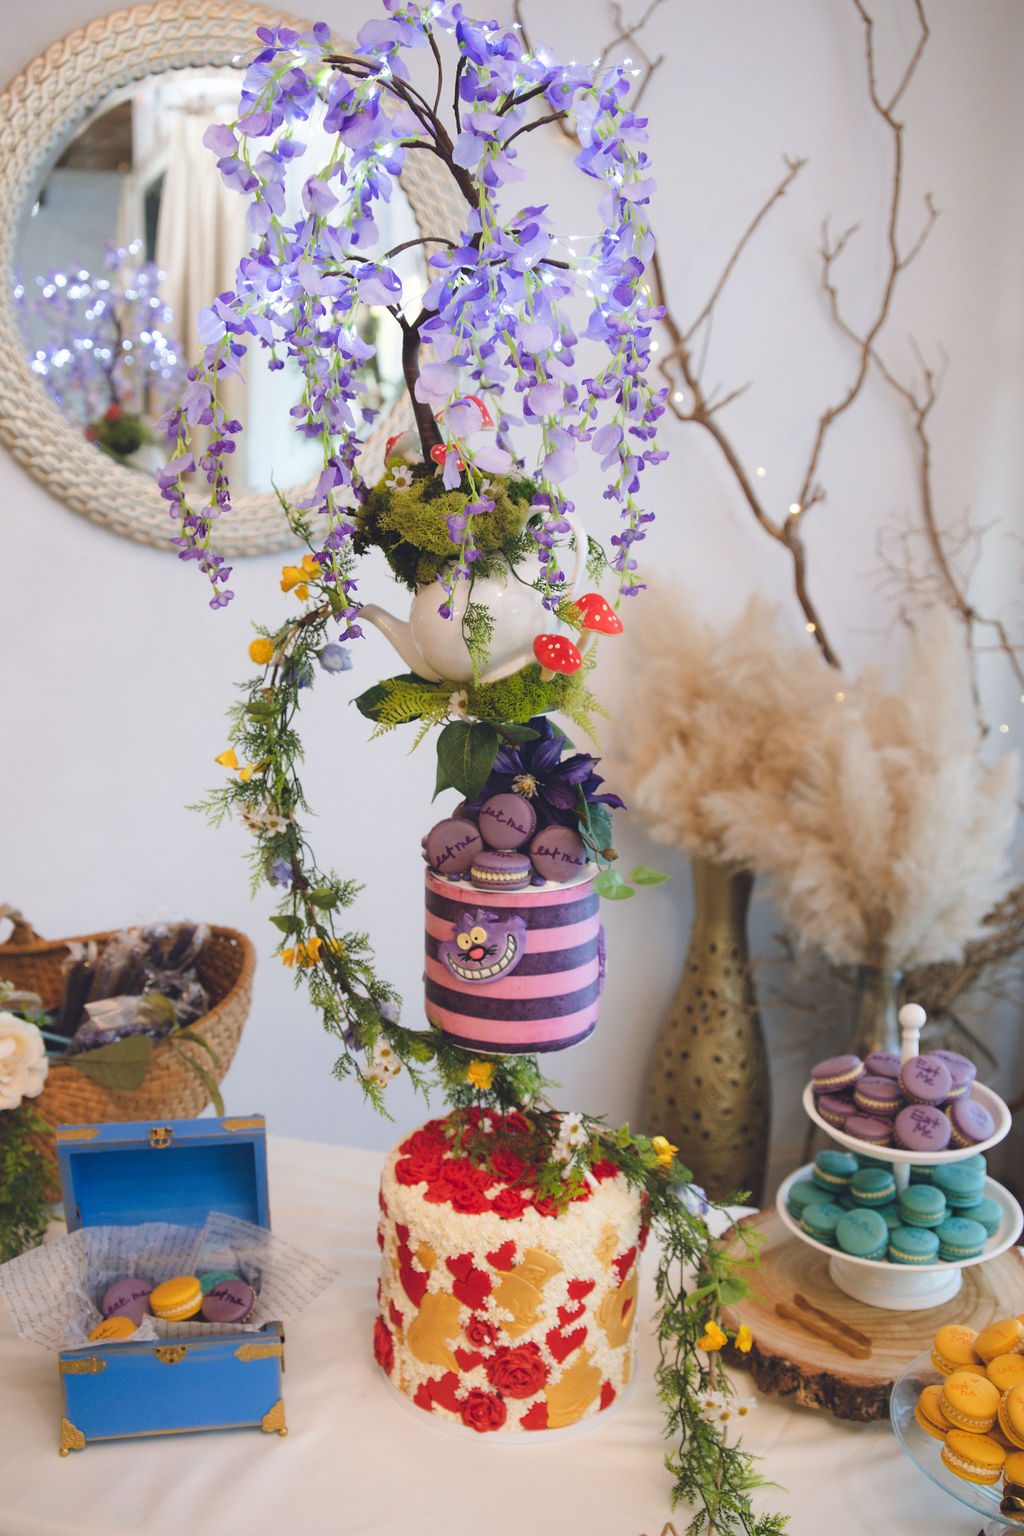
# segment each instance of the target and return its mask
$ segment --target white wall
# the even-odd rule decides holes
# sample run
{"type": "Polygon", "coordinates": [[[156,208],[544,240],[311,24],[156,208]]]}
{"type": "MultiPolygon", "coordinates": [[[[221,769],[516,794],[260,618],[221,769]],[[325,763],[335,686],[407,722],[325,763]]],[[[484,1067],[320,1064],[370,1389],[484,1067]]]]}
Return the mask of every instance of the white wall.
{"type": "MultiPolygon", "coordinates": [[[[269,888],[250,899],[242,828],[214,830],[186,807],[216,782],[233,682],[246,676],[251,621],[274,621],[292,601],[278,592],[279,557],[237,562],[231,608],[211,614],[201,581],[169,553],[119,539],[66,510],[0,449],[0,674],[4,679],[0,821],[0,897],[17,905],[50,937],[144,920],[162,909],[234,926],[253,936],[259,955],[252,1015],[224,1089],[230,1111],[263,1110],[278,1133],[385,1148],[397,1131],[363,1108],[356,1088],[331,1080],[332,1044],[272,952],[269,888]]],[[[753,381],[726,421],[746,463],[767,465],[775,513],[789,503],[820,410],[841,389],[850,361],[824,318],[815,259],[820,220],[863,225],[844,272],[855,314],[868,313],[880,279],[880,226],[887,187],[887,145],[866,107],[859,23],[846,0],[667,0],[647,33],[649,53],[667,55],[645,99],[661,193],[653,215],[676,313],[687,320],[703,302],[737,236],[780,174],[783,154],[807,154],[810,165],[754,242],[720,308],[707,373],[727,386],[753,381]]],[[[1020,570],[1022,455],[1021,143],[1024,10],[1012,0],[931,0],[932,39],[903,111],[907,124],[907,231],[929,189],[943,217],[904,285],[891,332],[950,358],[934,429],[941,510],[989,527],[975,588],[980,606],[1010,611],[1020,570]]],[[[370,932],[383,970],[406,996],[406,1020],[418,1020],[421,964],[420,836],[431,823],[432,751],[395,736],[373,746],[349,698],[394,668],[385,643],[371,632],[351,673],[319,681],[307,709],[308,793],[319,814],[314,830],[321,859],[367,882],[354,922],[370,932]]],[[[899,656],[900,636],[876,583],[878,527],[915,501],[909,436],[889,398],[876,387],[835,438],[823,468],[830,498],[808,523],[812,589],[846,665],[899,656]]],[[[680,973],[690,913],[685,859],[626,827],[616,839],[625,861],[655,862],[675,875],[672,884],[606,911],[611,975],[594,1040],[551,1061],[565,1103],[621,1119],[635,1114],[649,1044],[680,973]]],[[[670,425],[664,436],[674,455],[648,488],[659,519],[646,547],[653,565],[675,574],[700,610],[730,616],[754,588],[778,598],[796,632],[801,627],[786,562],[752,522],[712,446],[693,430],[670,425]]],[[[19,1],[5,11],[6,74],[13,75],[60,35],[108,9],[100,0],[19,1]]],[[[776,1169],[786,1171],[800,1147],[795,1084],[830,1040],[795,1038],[770,1017],[777,1099],[776,1169]]],[[[565,0],[556,8],[525,0],[527,21],[563,55],[590,60],[613,30],[600,0],[565,0]]],[[[1020,741],[1018,692],[998,664],[986,670],[986,707],[1020,741]]],[[[576,197],[568,145],[557,143],[541,163],[558,214],[576,197]]],[[[1011,1015],[999,1031],[1003,1091],[1018,1091],[1023,1068],[1011,1015]]],[[[913,31],[910,5],[887,7],[886,58],[902,57],[913,31]]],[[[373,5],[324,0],[320,11],[340,35],[353,35],[373,5]]],[[[423,1116],[405,1082],[389,1090],[398,1128],[423,1116]]],[[[772,914],[757,907],[753,924],[757,949],[768,950],[772,914]]],[[[609,533],[596,477],[591,484],[595,532],[609,533]]],[[[379,572],[363,591],[394,604],[379,572]]],[[[491,0],[487,13],[509,14],[509,0],[491,0]]]]}

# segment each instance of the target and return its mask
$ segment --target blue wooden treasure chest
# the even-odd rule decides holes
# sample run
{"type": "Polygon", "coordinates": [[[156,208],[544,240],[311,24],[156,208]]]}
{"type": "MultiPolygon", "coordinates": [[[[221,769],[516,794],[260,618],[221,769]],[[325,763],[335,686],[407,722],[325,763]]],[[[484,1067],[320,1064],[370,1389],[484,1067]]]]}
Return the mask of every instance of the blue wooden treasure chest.
{"type": "MultiPolygon", "coordinates": [[[[185,1338],[91,1342],[58,1351],[63,1396],[60,1451],[63,1456],[95,1440],[238,1427],[254,1427],[286,1435],[281,1384],[284,1336],[281,1322],[267,1322],[256,1331],[224,1330],[209,1324],[185,1338]]],[[[154,1221],[200,1229],[213,1211],[269,1230],[265,1130],[263,1116],[59,1127],[55,1137],[68,1228],[137,1226],[154,1221]]]]}

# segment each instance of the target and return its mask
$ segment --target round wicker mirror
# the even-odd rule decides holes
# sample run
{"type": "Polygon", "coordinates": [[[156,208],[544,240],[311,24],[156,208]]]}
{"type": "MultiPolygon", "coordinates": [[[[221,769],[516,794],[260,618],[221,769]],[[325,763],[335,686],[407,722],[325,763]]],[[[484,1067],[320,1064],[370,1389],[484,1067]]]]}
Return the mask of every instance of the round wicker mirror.
{"type": "MultiPolygon", "coordinates": [[[[256,27],[296,21],[284,11],[227,0],[210,0],[199,8],[190,0],[164,0],[113,13],[71,33],[33,61],[0,95],[0,118],[7,126],[7,152],[0,162],[0,438],[18,461],[65,505],[116,533],[144,543],[166,547],[174,528],[154,480],[106,456],[65,416],[30,367],[14,295],[14,255],[20,222],[51,166],[80,125],[111,92],[165,71],[237,64],[256,51],[256,27]]],[[[218,526],[218,548],[229,557],[269,552],[295,543],[275,494],[268,492],[242,495],[218,526]]],[[[459,209],[444,178],[433,171],[430,156],[420,156],[403,173],[402,185],[423,238],[453,238],[459,234],[459,209]]],[[[387,438],[412,424],[405,396],[377,422],[364,450],[364,474],[373,479],[387,438]]],[[[300,498],[306,487],[293,487],[288,493],[300,498]]]]}

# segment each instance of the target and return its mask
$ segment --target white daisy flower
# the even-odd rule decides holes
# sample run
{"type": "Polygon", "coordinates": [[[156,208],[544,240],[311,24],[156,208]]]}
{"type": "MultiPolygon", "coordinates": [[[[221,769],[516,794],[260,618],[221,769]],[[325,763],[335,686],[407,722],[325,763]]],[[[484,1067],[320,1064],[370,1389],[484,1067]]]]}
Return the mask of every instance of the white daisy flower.
{"type": "Polygon", "coordinates": [[[451,694],[449,700],[450,712],[455,715],[464,718],[468,715],[468,695],[466,689],[461,689],[451,694]]]}
{"type": "Polygon", "coordinates": [[[398,490],[405,490],[410,488],[414,482],[411,469],[408,465],[396,464],[392,468],[385,481],[390,488],[398,490]]]}

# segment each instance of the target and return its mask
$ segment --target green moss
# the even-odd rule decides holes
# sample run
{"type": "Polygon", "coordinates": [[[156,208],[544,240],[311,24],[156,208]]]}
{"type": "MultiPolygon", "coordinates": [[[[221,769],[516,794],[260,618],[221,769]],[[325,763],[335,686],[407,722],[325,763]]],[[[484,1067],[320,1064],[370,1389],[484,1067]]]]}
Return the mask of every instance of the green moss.
{"type": "MultiPolygon", "coordinates": [[[[383,479],[373,487],[360,513],[353,543],[357,555],[372,547],[380,547],[397,578],[411,590],[435,580],[442,568],[459,554],[449,534],[447,519],[461,512],[472,497],[467,476],[458,489],[448,490],[427,466],[414,466],[409,488],[396,488],[383,479]]],[[[529,515],[535,487],[530,480],[495,478],[490,481],[488,496],[494,503],[494,511],[476,515],[473,527],[476,548],[486,553],[496,553],[517,542],[529,515]]]]}

